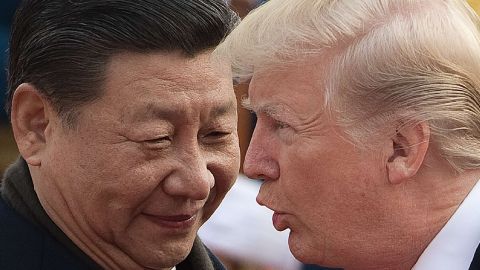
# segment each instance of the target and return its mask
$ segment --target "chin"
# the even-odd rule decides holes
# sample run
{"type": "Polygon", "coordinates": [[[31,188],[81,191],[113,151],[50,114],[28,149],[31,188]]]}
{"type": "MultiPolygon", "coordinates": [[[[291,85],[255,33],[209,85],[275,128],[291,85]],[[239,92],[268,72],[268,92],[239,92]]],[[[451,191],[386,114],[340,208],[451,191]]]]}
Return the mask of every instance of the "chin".
{"type": "Polygon", "coordinates": [[[123,251],[138,265],[148,269],[169,269],[181,262],[188,256],[193,246],[196,234],[192,231],[190,234],[181,236],[163,235],[161,237],[153,235],[148,239],[138,237],[136,242],[129,237],[130,241],[123,246],[123,251]],[[144,239],[142,241],[138,239],[144,239]]]}
{"type": "Polygon", "coordinates": [[[306,264],[313,264],[325,266],[325,252],[323,248],[316,245],[312,243],[312,239],[302,239],[293,233],[291,231],[290,233],[288,241],[289,248],[293,256],[299,261],[306,264]]]}
{"type": "Polygon", "coordinates": [[[158,252],[159,253],[153,254],[152,253],[146,254],[146,253],[141,255],[142,258],[138,258],[144,263],[141,263],[142,266],[147,269],[163,269],[168,268],[168,269],[172,268],[184,260],[188,255],[190,253],[191,247],[179,249],[178,247],[171,250],[158,252]]]}
{"type": "MultiPolygon", "coordinates": [[[[318,259],[320,258],[316,258],[310,254],[306,254],[305,252],[298,251],[300,250],[292,249],[290,246],[290,250],[293,256],[299,261],[305,264],[318,264],[320,263],[318,259]]],[[[318,257],[318,254],[317,255],[318,257]]]]}

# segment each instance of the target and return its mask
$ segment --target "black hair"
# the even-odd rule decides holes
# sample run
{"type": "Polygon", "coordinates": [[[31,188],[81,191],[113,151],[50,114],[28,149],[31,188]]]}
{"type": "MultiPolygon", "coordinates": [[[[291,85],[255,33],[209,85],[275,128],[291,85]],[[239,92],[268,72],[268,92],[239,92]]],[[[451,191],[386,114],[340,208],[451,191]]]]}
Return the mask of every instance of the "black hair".
{"type": "Polygon", "coordinates": [[[62,118],[71,124],[75,120],[74,113],[76,108],[101,96],[101,87],[104,80],[105,67],[112,56],[125,51],[142,53],[182,51],[186,57],[192,57],[201,52],[215,47],[228,35],[240,19],[226,4],[223,0],[24,0],[16,13],[12,27],[10,43],[8,74],[8,88],[6,110],[10,112],[12,99],[15,89],[22,83],[29,83],[35,86],[53,105],[62,118]]]}

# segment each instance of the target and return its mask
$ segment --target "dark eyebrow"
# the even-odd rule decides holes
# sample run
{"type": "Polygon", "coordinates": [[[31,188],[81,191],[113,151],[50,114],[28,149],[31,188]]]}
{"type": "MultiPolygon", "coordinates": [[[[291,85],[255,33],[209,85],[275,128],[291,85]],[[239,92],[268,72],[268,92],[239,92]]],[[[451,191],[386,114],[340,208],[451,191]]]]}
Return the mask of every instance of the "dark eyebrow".
{"type": "Polygon", "coordinates": [[[139,110],[134,112],[131,116],[127,116],[128,111],[124,111],[123,114],[124,117],[121,117],[124,119],[128,117],[134,121],[138,121],[147,118],[155,118],[166,119],[174,116],[177,111],[174,107],[161,107],[154,103],[148,103],[143,107],[139,110]]]}
{"type": "MultiPolygon", "coordinates": [[[[173,106],[159,106],[159,104],[153,103],[147,103],[143,108],[135,112],[129,116],[128,111],[124,110],[122,114],[122,119],[130,118],[134,121],[140,121],[147,118],[165,119],[169,119],[177,117],[179,113],[179,109],[173,106]]],[[[235,112],[235,101],[232,101],[216,106],[210,111],[209,116],[211,118],[216,118],[235,112]]]]}
{"type": "Polygon", "coordinates": [[[217,118],[231,113],[236,111],[236,101],[229,101],[231,102],[221,104],[221,105],[214,107],[211,111],[209,117],[212,118],[217,118]]]}

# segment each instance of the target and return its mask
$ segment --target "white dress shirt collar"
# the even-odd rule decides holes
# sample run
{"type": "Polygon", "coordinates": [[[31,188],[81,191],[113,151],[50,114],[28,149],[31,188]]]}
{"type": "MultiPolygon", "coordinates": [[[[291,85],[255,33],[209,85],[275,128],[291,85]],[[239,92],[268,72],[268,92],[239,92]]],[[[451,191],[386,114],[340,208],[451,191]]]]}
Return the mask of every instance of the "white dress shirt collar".
{"type": "Polygon", "coordinates": [[[453,269],[458,270],[468,270],[475,253],[476,249],[480,242],[480,180],[470,192],[450,219],[424,251],[415,265],[411,270],[449,270],[453,269]]]}

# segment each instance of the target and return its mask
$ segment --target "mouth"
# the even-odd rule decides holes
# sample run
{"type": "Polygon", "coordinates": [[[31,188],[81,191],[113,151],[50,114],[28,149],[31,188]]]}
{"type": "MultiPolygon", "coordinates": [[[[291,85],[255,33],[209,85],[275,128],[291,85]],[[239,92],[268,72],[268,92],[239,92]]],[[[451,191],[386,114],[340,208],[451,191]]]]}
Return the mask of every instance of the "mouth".
{"type": "Polygon", "coordinates": [[[274,212],[273,216],[272,217],[272,221],[273,225],[277,231],[283,231],[289,228],[288,224],[286,220],[286,214],[281,212],[274,212]]]}
{"type": "Polygon", "coordinates": [[[151,221],[156,224],[164,228],[171,229],[190,229],[193,227],[196,222],[197,218],[197,214],[191,215],[186,214],[174,215],[159,215],[145,214],[144,212],[144,216],[151,221]]]}
{"type": "Polygon", "coordinates": [[[259,205],[264,206],[273,211],[272,221],[273,225],[277,231],[282,231],[288,228],[289,228],[288,224],[286,220],[287,213],[279,211],[268,205],[259,197],[261,196],[257,196],[256,200],[259,205]]]}

